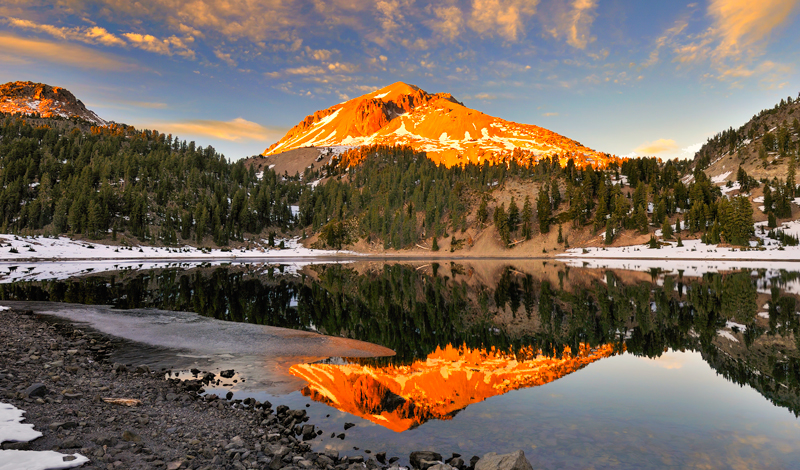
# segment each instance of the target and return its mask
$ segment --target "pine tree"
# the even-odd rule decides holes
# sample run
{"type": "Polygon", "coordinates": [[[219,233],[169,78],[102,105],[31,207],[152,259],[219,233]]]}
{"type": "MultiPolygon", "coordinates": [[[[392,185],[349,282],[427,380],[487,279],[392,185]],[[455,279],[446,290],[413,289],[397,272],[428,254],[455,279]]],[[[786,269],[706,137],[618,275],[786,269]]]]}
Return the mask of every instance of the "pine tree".
{"type": "Polygon", "coordinates": [[[673,234],[672,226],[669,222],[669,220],[665,218],[663,223],[662,226],[662,235],[664,239],[671,239],[673,234]]]}
{"type": "Polygon", "coordinates": [[[494,220],[495,226],[504,244],[504,245],[508,246],[510,239],[510,234],[508,221],[508,217],[506,213],[504,203],[495,210],[494,220]]]}
{"type": "Polygon", "coordinates": [[[551,203],[546,185],[541,185],[537,199],[537,214],[539,221],[540,233],[548,233],[551,222],[551,203]]]}
{"type": "Polygon", "coordinates": [[[438,243],[437,238],[438,237],[434,236],[432,242],[432,246],[431,251],[435,252],[439,251],[439,247],[438,243]]]}
{"type": "Polygon", "coordinates": [[[772,228],[776,228],[777,226],[777,220],[774,212],[770,211],[768,214],[768,227],[772,228]]]}
{"type": "Polygon", "coordinates": [[[613,241],[614,237],[614,229],[611,223],[611,220],[607,220],[606,222],[605,237],[605,243],[606,245],[610,245],[613,241]]]}
{"type": "Polygon", "coordinates": [[[773,208],[773,197],[772,190],[769,183],[765,183],[763,192],[764,204],[764,212],[772,212],[773,208]]]}
{"type": "Polygon", "coordinates": [[[562,226],[563,225],[559,224],[558,229],[557,243],[561,244],[563,241],[564,240],[562,230],[562,226]]]}
{"type": "Polygon", "coordinates": [[[519,210],[514,197],[512,196],[509,206],[508,211],[508,223],[509,231],[512,233],[516,232],[517,228],[518,228],[520,215],[519,214],[519,210]]]}
{"type": "Polygon", "coordinates": [[[552,180],[550,186],[550,193],[553,211],[557,210],[560,206],[562,201],[562,196],[559,187],[558,180],[552,180]]]}
{"type": "Polygon", "coordinates": [[[532,231],[531,222],[532,224],[533,213],[531,203],[529,198],[530,197],[526,195],[523,208],[522,217],[522,233],[523,237],[527,240],[531,240],[532,231]]]}
{"type": "Polygon", "coordinates": [[[476,216],[478,223],[483,224],[487,221],[488,217],[488,213],[487,200],[486,196],[483,196],[477,212],[476,216]]]}

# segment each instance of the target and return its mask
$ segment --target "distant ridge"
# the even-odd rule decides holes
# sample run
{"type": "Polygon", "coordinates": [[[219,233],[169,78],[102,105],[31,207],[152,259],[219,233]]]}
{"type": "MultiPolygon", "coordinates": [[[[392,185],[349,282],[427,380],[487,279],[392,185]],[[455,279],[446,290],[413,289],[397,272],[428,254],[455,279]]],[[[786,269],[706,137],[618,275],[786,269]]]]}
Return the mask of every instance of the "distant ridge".
{"type": "Polygon", "coordinates": [[[588,148],[573,140],[538,126],[511,122],[468,108],[448,93],[430,94],[416,86],[398,82],[389,86],[314,113],[296,125],[282,138],[263,152],[266,157],[305,147],[353,147],[376,144],[387,145],[408,145],[417,150],[425,151],[432,160],[450,166],[468,163],[515,161],[519,163],[531,163],[543,157],[560,156],[563,164],[571,157],[579,167],[589,163],[604,167],[615,158],[588,148]]]}
{"type": "Polygon", "coordinates": [[[101,126],[107,125],[106,121],[97,116],[97,114],[90,110],[69,91],[63,88],[27,81],[10,82],[0,85],[0,112],[13,114],[18,113],[27,115],[38,114],[45,118],[58,117],[68,118],[77,117],[101,126]]]}

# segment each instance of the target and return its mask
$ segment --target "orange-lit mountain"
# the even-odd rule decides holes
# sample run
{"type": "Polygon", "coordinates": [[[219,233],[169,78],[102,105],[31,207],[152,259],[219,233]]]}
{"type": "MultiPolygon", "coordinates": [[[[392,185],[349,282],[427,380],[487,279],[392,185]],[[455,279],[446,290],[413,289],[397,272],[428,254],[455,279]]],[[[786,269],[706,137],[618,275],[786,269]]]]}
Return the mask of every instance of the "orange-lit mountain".
{"type": "Polygon", "coordinates": [[[376,144],[387,145],[411,145],[415,150],[427,152],[429,158],[449,166],[471,162],[518,160],[534,160],[544,156],[559,155],[564,163],[571,156],[579,166],[593,162],[602,166],[608,162],[609,156],[588,148],[575,141],[538,126],[507,121],[467,108],[448,93],[430,94],[415,86],[399,82],[381,89],[336,105],[308,116],[293,128],[281,139],[264,152],[265,157],[304,147],[317,147],[360,146],[376,144]]]}
{"type": "Polygon", "coordinates": [[[305,396],[399,432],[413,428],[431,419],[451,419],[455,413],[471,404],[518,389],[546,384],[580,369],[593,362],[615,354],[614,346],[609,344],[596,348],[583,347],[576,353],[566,350],[561,358],[547,357],[537,351],[524,350],[516,354],[447,346],[408,366],[373,367],[356,364],[337,365],[325,364],[306,364],[293,366],[289,372],[310,382],[302,391],[305,396]]]}
{"type": "Polygon", "coordinates": [[[37,113],[46,118],[55,117],[61,117],[66,118],[77,117],[101,126],[106,125],[106,121],[100,118],[92,111],[86,108],[84,104],[66,89],[33,82],[8,82],[0,86],[0,112],[9,113],[19,113],[28,115],[37,113]]]}

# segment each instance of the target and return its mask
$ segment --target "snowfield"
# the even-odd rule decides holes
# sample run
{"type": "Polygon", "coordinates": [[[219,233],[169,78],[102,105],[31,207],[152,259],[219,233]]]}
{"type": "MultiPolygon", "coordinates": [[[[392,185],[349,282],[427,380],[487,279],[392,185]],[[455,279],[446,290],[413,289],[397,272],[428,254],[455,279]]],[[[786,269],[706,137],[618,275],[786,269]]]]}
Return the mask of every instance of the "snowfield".
{"type": "Polygon", "coordinates": [[[161,247],[139,246],[128,247],[107,245],[61,237],[57,238],[37,237],[21,237],[13,235],[0,235],[0,261],[31,260],[145,260],[149,259],[166,260],[209,260],[247,258],[260,259],[349,256],[358,256],[355,252],[311,249],[300,246],[300,238],[294,238],[274,241],[276,246],[283,240],[286,249],[269,248],[265,240],[252,244],[260,246],[249,249],[232,249],[225,251],[218,249],[210,249],[202,250],[191,246],[175,247],[161,247]]]}
{"type": "MultiPolygon", "coordinates": [[[[39,470],[77,468],[90,460],[86,457],[76,453],[70,456],[52,451],[0,450],[0,470],[39,470]],[[69,457],[73,460],[64,461],[64,457],[69,457]]],[[[12,405],[0,402],[0,443],[7,442],[27,442],[39,438],[43,433],[33,430],[33,424],[22,424],[24,411],[17,408],[12,405]]]]}

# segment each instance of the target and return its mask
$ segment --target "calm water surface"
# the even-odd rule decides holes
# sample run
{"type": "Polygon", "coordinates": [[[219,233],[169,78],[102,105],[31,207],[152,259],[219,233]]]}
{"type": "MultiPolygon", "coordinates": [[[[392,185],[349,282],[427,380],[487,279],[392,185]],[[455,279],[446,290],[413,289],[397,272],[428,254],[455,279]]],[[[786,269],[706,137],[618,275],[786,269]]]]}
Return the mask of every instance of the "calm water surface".
{"type": "MultiPolygon", "coordinates": [[[[306,265],[248,265],[156,267],[90,273],[64,279],[17,275],[20,271],[36,273],[39,266],[0,266],[0,299],[106,305],[137,312],[137,318],[170,318],[153,309],[193,312],[220,320],[285,327],[372,342],[396,351],[395,357],[298,360],[268,366],[252,363],[240,369],[247,382],[221,384],[209,392],[235,391],[237,397],[250,396],[298,408],[309,404],[310,419],[326,433],[313,443],[319,449],[332,447],[352,456],[368,449],[405,457],[413,450],[429,449],[470,455],[523,449],[536,468],[800,468],[800,355],[798,345],[800,274],[790,269],[711,271],[704,268],[675,272],[572,268],[549,261],[510,262],[306,265]],[[276,397],[274,388],[262,386],[278,367],[291,386],[276,397]],[[329,437],[346,422],[356,423],[344,440],[329,437]]],[[[156,358],[146,346],[127,354],[156,358]]],[[[170,351],[158,350],[159,364],[169,363],[170,351]]]]}

